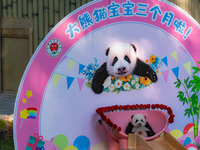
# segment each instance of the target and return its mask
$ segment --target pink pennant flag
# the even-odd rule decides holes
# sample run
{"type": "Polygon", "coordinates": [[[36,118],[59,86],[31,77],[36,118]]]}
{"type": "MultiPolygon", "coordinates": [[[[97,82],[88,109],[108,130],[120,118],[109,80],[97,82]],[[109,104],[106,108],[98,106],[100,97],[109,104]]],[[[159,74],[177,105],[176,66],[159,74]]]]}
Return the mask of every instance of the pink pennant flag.
{"type": "Polygon", "coordinates": [[[180,50],[184,52],[185,53],[186,53],[185,49],[181,46],[180,45],[179,50],[180,50]]]}
{"type": "Polygon", "coordinates": [[[81,91],[82,87],[84,83],[85,79],[79,79],[77,78],[80,91],[81,91]]]}
{"type": "Polygon", "coordinates": [[[162,74],[164,78],[166,83],[167,83],[168,78],[169,70],[168,71],[162,72],[162,74]]]}

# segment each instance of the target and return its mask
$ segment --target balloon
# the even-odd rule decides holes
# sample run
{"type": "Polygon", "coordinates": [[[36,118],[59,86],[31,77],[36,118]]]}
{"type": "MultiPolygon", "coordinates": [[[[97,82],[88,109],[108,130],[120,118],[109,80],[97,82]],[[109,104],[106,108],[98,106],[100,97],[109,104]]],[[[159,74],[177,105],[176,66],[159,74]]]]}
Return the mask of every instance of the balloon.
{"type": "Polygon", "coordinates": [[[46,140],[44,140],[45,144],[44,145],[45,150],[51,150],[49,149],[54,150],[59,150],[55,144],[50,141],[46,140]]]}
{"type": "Polygon", "coordinates": [[[193,144],[188,144],[184,147],[188,148],[188,150],[198,150],[197,146],[193,144]]]}
{"type": "Polygon", "coordinates": [[[76,147],[72,146],[68,146],[63,150],[78,150],[76,147]]]}
{"type": "Polygon", "coordinates": [[[177,139],[181,137],[182,135],[183,137],[183,135],[182,131],[181,131],[177,129],[176,129],[172,131],[171,130],[170,134],[177,139]]]}
{"type": "Polygon", "coordinates": [[[65,135],[61,134],[56,136],[55,136],[53,140],[53,142],[59,149],[63,149],[67,147],[68,145],[68,139],[65,135]]]}
{"type": "Polygon", "coordinates": [[[189,129],[193,127],[193,123],[190,123],[186,125],[183,132],[185,134],[189,132],[187,131],[191,130],[189,129]]]}
{"type": "Polygon", "coordinates": [[[76,148],[77,147],[78,150],[88,150],[90,147],[90,141],[88,137],[84,136],[80,136],[76,138],[73,144],[76,148]]]}

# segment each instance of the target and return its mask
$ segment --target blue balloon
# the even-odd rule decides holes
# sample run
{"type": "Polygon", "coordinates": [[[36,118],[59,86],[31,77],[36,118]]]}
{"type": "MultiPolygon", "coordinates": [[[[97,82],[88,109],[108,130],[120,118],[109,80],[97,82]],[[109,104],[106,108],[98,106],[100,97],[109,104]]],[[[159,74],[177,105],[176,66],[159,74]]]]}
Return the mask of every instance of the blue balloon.
{"type": "Polygon", "coordinates": [[[88,150],[90,147],[90,141],[88,137],[84,136],[80,136],[76,138],[73,144],[73,146],[74,146],[79,150],[88,150]]]}

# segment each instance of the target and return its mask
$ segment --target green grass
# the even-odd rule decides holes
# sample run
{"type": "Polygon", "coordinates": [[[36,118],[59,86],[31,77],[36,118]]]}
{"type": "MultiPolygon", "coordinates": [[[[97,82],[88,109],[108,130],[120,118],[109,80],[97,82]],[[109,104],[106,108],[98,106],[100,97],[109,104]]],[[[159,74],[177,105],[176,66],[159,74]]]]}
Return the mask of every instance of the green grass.
{"type": "Polygon", "coordinates": [[[13,134],[12,129],[13,123],[11,122],[6,121],[2,120],[0,120],[0,130],[2,130],[4,134],[4,135],[3,139],[1,136],[0,139],[0,150],[14,150],[14,144],[13,137],[12,132],[13,134]]]}

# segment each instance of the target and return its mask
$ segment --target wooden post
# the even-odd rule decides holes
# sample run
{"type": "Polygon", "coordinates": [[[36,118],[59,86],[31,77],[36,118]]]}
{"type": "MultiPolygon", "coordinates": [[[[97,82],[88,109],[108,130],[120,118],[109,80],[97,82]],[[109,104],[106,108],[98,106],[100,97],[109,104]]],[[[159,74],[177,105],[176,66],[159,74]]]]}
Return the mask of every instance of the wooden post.
{"type": "Polygon", "coordinates": [[[7,0],[3,0],[2,3],[2,7],[1,7],[3,11],[2,14],[2,15],[4,18],[7,17],[7,0]]]}
{"type": "Polygon", "coordinates": [[[23,14],[22,12],[23,19],[24,18],[28,17],[28,9],[27,0],[23,0],[22,6],[23,12],[22,10],[23,14]]]}
{"type": "MultiPolygon", "coordinates": [[[[0,59],[2,59],[2,55],[1,57],[2,51],[2,40],[1,29],[2,21],[3,11],[2,13],[3,9],[0,9],[0,59]]],[[[2,93],[2,64],[0,60],[0,93],[2,93]]],[[[0,2],[0,8],[4,7],[3,6],[2,4],[4,3],[0,2]]]]}
{"type": "Polygon", "coordinates": [[[32,0],[28,0],[28,17],[31,18],[33,17],[33,6],[32,8],[33,5],[32,0]]]}
{"type": "Polygon", "coordinates": [[[17,18],[17,0],[13,0],[13,5],[12,9],[13,7],[12,14],[13,12],[12,16],[15,18],[17,18]]]}
{"type": "Polygon", "coordinates": [[[56,25],[58,23],[60,19],[59,14],[60,14],[59,7],[59,0],[54,0],[54,25],[56,25]]]}
{"type": "Polygon", "coordinates": [[[54,6],[53,0],[49,0],[49,32],[54,26],[54,12],[53,14],[54,10],[53,4],[54,6]]]}
{"type": "Polygon", "coordinates": [[[7,0],[8,4],[7,2],[7,7],[8,17],[11,18],[12,16],[12,0],[7,0]]]}
{"type": "Polygon", "coordinates": [[[64,0],[60,0],[59,3],[60,1],[60,20],[64,18],[65,16],[65,9],[64,0]]]}
{"type": "Polygon", "coordinates": [[[70,0],[65,0],[65,16],[69,14],[70,12],[70,0]]]}

